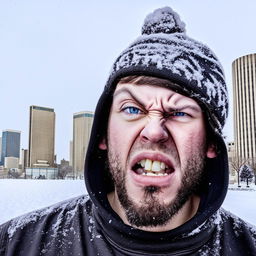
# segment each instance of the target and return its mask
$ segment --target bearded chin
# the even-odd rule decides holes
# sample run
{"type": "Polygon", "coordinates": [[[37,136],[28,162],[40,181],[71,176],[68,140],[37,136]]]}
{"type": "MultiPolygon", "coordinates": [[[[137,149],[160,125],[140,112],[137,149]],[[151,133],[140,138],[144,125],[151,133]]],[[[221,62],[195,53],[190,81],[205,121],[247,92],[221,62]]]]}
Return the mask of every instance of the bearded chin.
{"type": "Polygon", "coordinates": [[[126,181],[125,170],[122,170],[118,157],[114,157],[109,152],[108,161],[109,169],[112,177],[118,198],[123,208],[124,208],[127,219],[132,226],[143,227],[151,227],[162,226],[166,224],[175,216],[191,196],[197,192],[202,183],[205,157],[197,152],[197,155],[192,155],[183,171],[183,175],[180,188],[178,190],[176,197],[168,204],[161,202],[158,198],[158,194],[161,193],[161,188],[157,186],[144,186],[144,192],[143,199],[139,206],[129,197],[126,186],[126,181]]]}

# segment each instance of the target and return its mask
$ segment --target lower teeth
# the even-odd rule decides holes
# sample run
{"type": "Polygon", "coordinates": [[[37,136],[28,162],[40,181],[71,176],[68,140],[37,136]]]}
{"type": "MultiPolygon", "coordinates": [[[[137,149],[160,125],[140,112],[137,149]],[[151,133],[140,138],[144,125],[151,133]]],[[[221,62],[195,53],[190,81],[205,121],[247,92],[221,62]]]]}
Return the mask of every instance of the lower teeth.
{"type": "Polygon", "coordinates": [[[169,174],[166,173],[160,173],[156,174],[158,173],[149,172],[145,173],[146,172],[142,173],[142,175],[147,176],[165,176],[169,174]]]}

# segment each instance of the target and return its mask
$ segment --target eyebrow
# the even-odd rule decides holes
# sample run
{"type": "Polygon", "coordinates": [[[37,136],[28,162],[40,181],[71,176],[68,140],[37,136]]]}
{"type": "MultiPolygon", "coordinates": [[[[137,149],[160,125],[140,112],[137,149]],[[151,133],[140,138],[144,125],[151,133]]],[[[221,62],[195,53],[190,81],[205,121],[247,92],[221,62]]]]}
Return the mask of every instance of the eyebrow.
{"type": "Polygon", "coordinates": [[[144,106],[144,105],[141,100],[137,99],[139,98],[135,96],[129,89],[124,87],[125,88],[122,88],[114,92],[116,93],[113,94],[113,98],[119,95],[120,94],[124,93],[128,93],[132,98],[142,106],[144,106]]]}
{"type": "Polygon", "coordinates": [[[188,104],[180,107],[173,108],[170,108],[170,111],[181,111],[185,109],[190,109],[194,111],[199,113],[203,112],[201,108],[200,107],[195,105],[188,104]]]}
{"type": "MultiPolygon", "coordinates": [[[[172,112],[173,111],[181,111],[185,109],[190,109],[198,113],[199,113],[203,112],[200,106],[195,105],[191,104],[186,104],[179,107],[172,107],[168,108],[168,111],[172,112]]],[[[113,97],[119,96],[118,95],[123,93],[127,93],[137,102],[141,105],[144,106],[144,105],[141,100],[140,100],[127,88],[124,87],[120,89],[115,91],[113,95],[113,97]]]]}

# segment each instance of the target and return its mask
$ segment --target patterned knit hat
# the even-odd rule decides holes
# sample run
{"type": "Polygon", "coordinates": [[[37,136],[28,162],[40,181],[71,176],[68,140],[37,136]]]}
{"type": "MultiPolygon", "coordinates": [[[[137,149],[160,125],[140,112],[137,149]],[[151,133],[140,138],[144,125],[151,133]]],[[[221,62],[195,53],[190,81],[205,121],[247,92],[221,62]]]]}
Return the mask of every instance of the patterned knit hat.
{"type": "Polygon", "coordinates": [[[216,133],[221,134],[228,112],[228,98],[223,69],[215,54],[205,45],[188,37],[185,31],[185,25],[180,19],[179,15],[169,7],[165,7],[157,10],[147,16],[142,27],[142,35],[135,40],[117,59],[114,64],[108,81],[105,89],[113,91],[120,78],[127,76],[135,75],[154,76],[160,78],[167,79],[180,86],[180,92],[194,99],[203,105],[207,111],[209,120],[216,133]]]}

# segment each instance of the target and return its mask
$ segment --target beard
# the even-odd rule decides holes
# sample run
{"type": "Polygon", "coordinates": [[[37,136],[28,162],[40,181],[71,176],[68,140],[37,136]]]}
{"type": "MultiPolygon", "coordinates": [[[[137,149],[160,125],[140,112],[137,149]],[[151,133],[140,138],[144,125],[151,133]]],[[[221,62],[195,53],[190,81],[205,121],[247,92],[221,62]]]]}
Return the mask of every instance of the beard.
{"type": "MultiPolygon", "coordinates": [[[[158,194],[161,193],[161,187],[155,186],[144,186],[143,202],[139,205],[134,202],[129,196],[126,186],[126,169],[121,167],[119,156],[110,151],[108,154],[108,165],[109,169],[119,201],[124,209],[127,219],[132,226],[143,227],[151,227],[162,226],[168,223],[179,211],[193,194],[197,193],[202,183],[204,171],[205,155],[204,146],[202,146],[200,151],[191,154],[186,164],[181,171],[183,175],[181,180],[181,184],[174,199],[168,204],[160,202],[158,198],[158,194]]],[[[175,153],[174,156],[176,160],[178,159],[177,152],[175,149],[168,153],[175,153]]]]}

